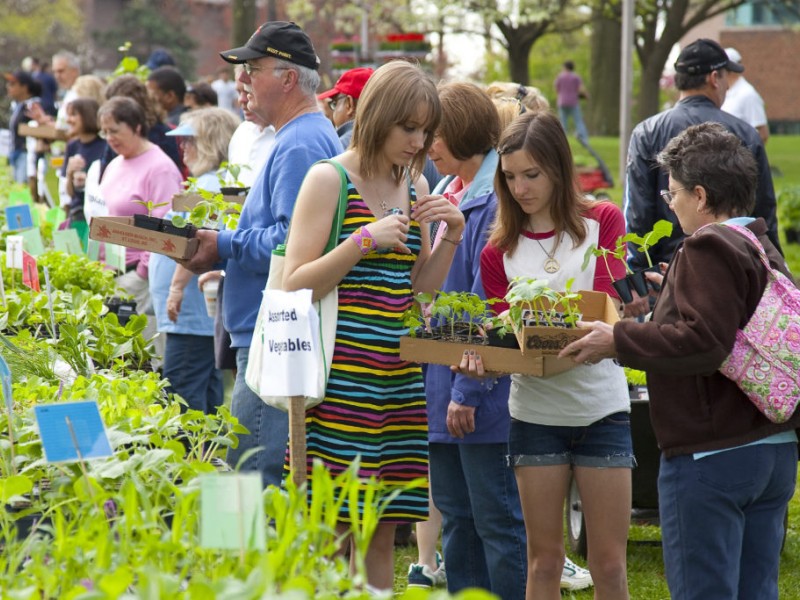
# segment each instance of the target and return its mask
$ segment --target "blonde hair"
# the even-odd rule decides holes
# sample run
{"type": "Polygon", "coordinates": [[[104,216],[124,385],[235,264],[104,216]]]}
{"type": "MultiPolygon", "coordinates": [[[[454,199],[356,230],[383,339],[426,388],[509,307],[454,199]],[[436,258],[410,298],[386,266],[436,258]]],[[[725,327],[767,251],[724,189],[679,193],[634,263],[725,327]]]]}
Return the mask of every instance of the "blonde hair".
{"type": "Polygon", "coordinates": [[[501,134],[510,124],[516,118],[528,110],[516,98],[504,97],[494,97],[492,100],[499,116],[501,134]]]}
{"type": "Polygon", "coordinates": [[[105,94],[106,83],[100,78],[93,75],[81,75],[75,81],[71,89],[73,90],[78,98],[88,98],[96,101],[100,107],[106,99],[105,94]]]}
{"type": "Polygon", "coordinates": [[[195,131],[194,140],[197,158],[190,165],[187,161],[187,166],[194,176],[198,176],[218,168],[227,158],[229,142],[240,122],[238,118],[228,110],[216,107],[209,107],[190,111],[183,114],[180,122],[190,124],[195,131]]]}
{"type": "Polygon", "coordinates": [[[353,134],[350,147],[359,154],[362,178],[370,178],[376,173],[384,143],[393,127],[404,124],[415,118],[421,104],[426,109],[425,122],[421,124],[426,131],[424,147],[417,153],[408,168],[393,166],[395,180],[400,183],[408,170],[413,181],[422,173],[428,151],[441,119],[441,107],[435,84],[429,76],[418,66],[402,60],[397,60],[386,64],[376,70],[367,82],[357,103],[353,134]]]}
{"type": "Polygon", "coordinates": [[[520,84],[508,82],[493,82],[488,86],[486,90],[490,97],[495,98],[509,97],[518,99],[526,109],[536,111],[545,110],[549,109],[550,105],[548,101],[537,88],[520,84]]]}

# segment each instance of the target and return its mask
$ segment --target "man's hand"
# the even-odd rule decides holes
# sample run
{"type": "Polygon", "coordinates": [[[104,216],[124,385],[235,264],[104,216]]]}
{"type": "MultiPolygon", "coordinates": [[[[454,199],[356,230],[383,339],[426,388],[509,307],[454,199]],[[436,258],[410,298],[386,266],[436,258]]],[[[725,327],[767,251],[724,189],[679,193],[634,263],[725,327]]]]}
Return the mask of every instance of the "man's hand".
{"type": "Polygon", "coordinates": [[[178,261],[183,267],[197,274],[203,273],[210,270],[221,260],[217,248],[217,242],[218,232],[213,230],[199,229],[196,233],[196,237],[200,242],[197,252],[190,259],[178,261]]]}
{"type": "Polygon", "coordinates": [[[474,415],[475,411],[475,407],[463,405],[457,403],[451,400],[448,407],[446,421],[447,426],[449,433],[453,436],[461,439],[467,434],[474,432],[475,428],[475,420],[474,415]]]}

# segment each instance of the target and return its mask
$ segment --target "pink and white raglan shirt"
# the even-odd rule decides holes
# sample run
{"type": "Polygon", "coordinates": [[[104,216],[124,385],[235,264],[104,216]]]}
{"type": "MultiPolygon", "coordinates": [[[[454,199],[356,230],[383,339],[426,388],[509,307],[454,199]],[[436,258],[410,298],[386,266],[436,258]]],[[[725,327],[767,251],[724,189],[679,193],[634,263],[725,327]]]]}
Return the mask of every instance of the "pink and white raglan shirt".
{"type": "MultiPolygon", "coordinates": [[[[564,291],[568,279],[573,279],[572,291],[590,290],[608,293],[611,297],[618,298],[603,260],[592,257],[585,271],[581,269],[587,250],[592,243],[602,248],[614,249],[617,239],[625,233],[624,218],[619,208],[609,202],[600,202],[592,205],[583,216],[588,234],[578,247],[569,235],[562,235],[555,250],[556,237],[554,231],[534,234],[524,230],[513,255],[504,253],[492,244],[487,244],[481,254],[481,276],[487,298],[502,298],[506,295],[510,281],[517,276],[545,279],[553,290],[564,291]],[[549,252],[561,267],[554,273],[547,273],[544,267],[549,252]]],[[[594,365],[581,365],[563,373],[547,377],[513,375],[509,401],[509,409],[512,417],[520,421],[555,426],[586,426],[616,412],[627,412],[630,408],[627,386],[623,370],[611,360],[604,360],[594,365]]],[[[625,268],[621,261],[610,260],[609,264],[615,279],[625,277],[625,268]]],[[[509,307],[503,303],[493,305],[494,310],[500,313],[509,307]]]]}

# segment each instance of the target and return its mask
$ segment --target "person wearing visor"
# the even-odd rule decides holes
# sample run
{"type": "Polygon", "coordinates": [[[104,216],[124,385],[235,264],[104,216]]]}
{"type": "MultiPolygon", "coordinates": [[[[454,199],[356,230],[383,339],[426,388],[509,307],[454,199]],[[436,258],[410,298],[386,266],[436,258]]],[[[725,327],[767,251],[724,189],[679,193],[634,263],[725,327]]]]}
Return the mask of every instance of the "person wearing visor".
{"type": "MultiPolygon", "coordinates": [[[[668,174],[658,167],[656,157],[671,139],[692,125],[707,122],[718,122],[738,137],[754,156],[758,170],[755,208],[750,216],[763,218],[767,222],[769,240],[780,250],[777,230],[776,199],[768,160],[761,138],[751,125],[720,109],[725,99],[729,84],[729,72],[742,73],[743,67],[730,59],[723,48],[716,41],[701,38],[689,44],[681,51],[675,64],[675,84],[680,93],[679,101],[671,108],[647,119],[637,125],[632,134],[629,147],[623,205],[627,232],[643,235],[649,232],[657,221],[664,219],[674,223],[673,234],[657,244],[649,252],[653,264],[669,262],[675,250],[685,236],[675,215],[661,198],[660,191],[668,189],[668,174]]],[[[649,299],[634,295],[634,301],[625,305],[625,315],[632,317],[643,316],[650,311],[649,299]]],[[[646,256],[634,249],[629,255],[629,264],[633,270],[648,267],[646,256]]]]}
{"type": "Polygon", "coordinates": [[[348,147],[351,139],[356,111],[356,104],[367,81],[373,72],[373,68],[359,67],[344,72],[331,90],[321,93],[317,97],[320,102],[326,103],[331,113],[331,120],[337,129],[337,133],[344,148],[348,147]]]}

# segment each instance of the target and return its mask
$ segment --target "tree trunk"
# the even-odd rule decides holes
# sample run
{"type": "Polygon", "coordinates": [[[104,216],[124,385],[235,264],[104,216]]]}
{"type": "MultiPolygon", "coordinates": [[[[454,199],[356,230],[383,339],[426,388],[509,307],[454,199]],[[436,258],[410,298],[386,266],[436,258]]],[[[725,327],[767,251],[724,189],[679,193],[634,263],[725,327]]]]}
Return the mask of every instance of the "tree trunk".
{"type": "Polygon", "coordinates": [[[238,47],[244,44],[256,29],[256,0],[233,0],[232,9],[232,26],[231,41],[233,47],[238,47]]]}
{"type": "Polygon", "coordinates": [[[659,102],[660,96],[660,80],[662,73],[664,61],[652,60],[646,65],[642,66],[638,104],[638,121],[641,121],[659,112],[660,108],[659,102]]]}
{"type": "Polygon", "coordinates": [[[602,10],[597,10],[593,16],[592,21],[590,74],[588,112],[588,125],[594,135],[614,136],[619,135],[620,95],[620,86],[621,24],[618,19],[603,16],[602,10]]]}
{"type": "Polygon", "coordinates": [[[510,76],[512,82],[528,86],[530,80],[529,75],[529,57],[535,38],[531,40],[523,36],[511,34],[506,37],[510,76]]]}

